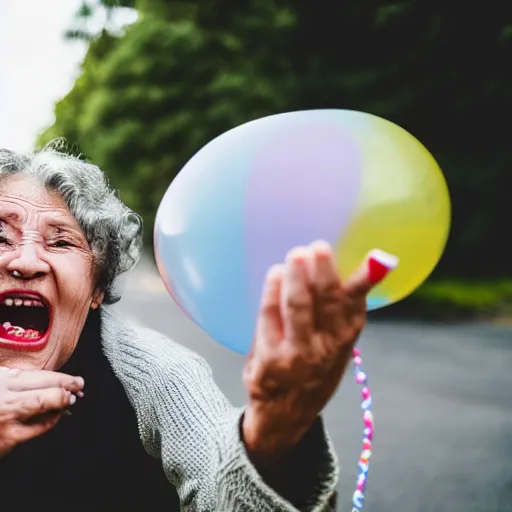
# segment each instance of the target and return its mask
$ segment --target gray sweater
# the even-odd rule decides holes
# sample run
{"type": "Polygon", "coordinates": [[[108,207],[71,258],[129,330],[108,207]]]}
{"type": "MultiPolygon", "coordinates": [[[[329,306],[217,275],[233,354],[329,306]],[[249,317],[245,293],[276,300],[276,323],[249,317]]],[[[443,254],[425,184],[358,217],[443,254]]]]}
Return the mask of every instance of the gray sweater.
{"type": "MultiPolygon", "coordinates": [[[[157,332],[125,321],[103,307],[102,318],[102,340],[104,352],[124,388],[137,416],[141,441],[149,454],[161,458],[166,477],[177,488],[183,512],[256,512],[277,511],[290,512],[298,510],[266,484],[249,460],[240,435],[240,425],[243,409],[233,407],[215,384],[210,367],[201,357],[157,332]]],[[[320,470],[312,482],[306,482],[309,490],[307,504],[302,510],[310,512],[326,512],[334,509],[328,502],[335,491],[338,478],[338,466],[332,445],[322,425],[321,458],[320,470]]]]}

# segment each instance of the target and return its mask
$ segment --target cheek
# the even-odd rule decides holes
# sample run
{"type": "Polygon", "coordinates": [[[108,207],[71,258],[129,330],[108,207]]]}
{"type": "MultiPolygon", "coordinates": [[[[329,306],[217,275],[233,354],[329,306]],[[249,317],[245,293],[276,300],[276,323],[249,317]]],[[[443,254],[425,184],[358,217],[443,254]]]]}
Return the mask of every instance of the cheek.
{"type": "Polygon", "coordinates": [[[89,254],[75,253],[74,254],[62,255],[53,265],[58,287],[59,296],[65,299],[77,307],[82,303],[89,301],[91,299],[95,286],[93,258],[89,254]]]}

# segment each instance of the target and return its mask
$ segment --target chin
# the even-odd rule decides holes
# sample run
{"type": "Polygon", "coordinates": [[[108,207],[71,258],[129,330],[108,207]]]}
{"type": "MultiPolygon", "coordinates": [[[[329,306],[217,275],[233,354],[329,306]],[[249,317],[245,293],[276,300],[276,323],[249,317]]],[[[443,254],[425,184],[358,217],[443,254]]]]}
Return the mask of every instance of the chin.
{"type": "Polygon", "coordinates": [[[48,344],[52,327],[52,309],[47,298],[40,293],[28,290],[3,290],[0,294],[0,348],[29,352],[38,352],[43,350],[48,344]]]}

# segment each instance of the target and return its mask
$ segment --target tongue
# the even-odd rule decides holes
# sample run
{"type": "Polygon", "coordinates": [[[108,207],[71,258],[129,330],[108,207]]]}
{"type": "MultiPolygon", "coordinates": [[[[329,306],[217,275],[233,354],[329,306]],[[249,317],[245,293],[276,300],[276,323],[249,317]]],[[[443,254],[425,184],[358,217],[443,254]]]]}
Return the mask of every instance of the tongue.
{"type": "Polygon", "coordinates": [[[40,331],[33,329],[25,329],[19,326],[13,325],[9,322],[4,322],[0,327],[0,337],[13,341],[19,341],[17,342],[28,341],[34,341],[42,337],[42,333],[40,331]]]}

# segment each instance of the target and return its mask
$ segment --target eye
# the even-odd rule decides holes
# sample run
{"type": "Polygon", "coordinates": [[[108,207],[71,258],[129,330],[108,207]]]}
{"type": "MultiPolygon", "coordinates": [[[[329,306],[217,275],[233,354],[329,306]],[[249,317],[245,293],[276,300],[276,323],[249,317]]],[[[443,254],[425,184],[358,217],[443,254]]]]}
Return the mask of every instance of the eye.
{"type": "Polygon", "coordinates": [[[4,221],[0,219],[0,244],[12,245],[10,243],[10,242],[4,233],[4,225],[5,225],[4,221]]]}
{"type": "Polygon", "coordinates": [[[52,247],[58,248],[73,247],[73,244],[70,242],[66,240],[57,240],[48,244],[52,247]]]}
{"type": "Polygon", "coordinates": [[[4,230],[4,222],[2,221],[0,221],[0,244],[8,245],[12,245],[11,241],[6,237],[4,230]]]}
{"type": "Polygon", "coordinates": [[[4,235],[0,233],[0,244],[11,245],[11,243],[4,235]]]}

